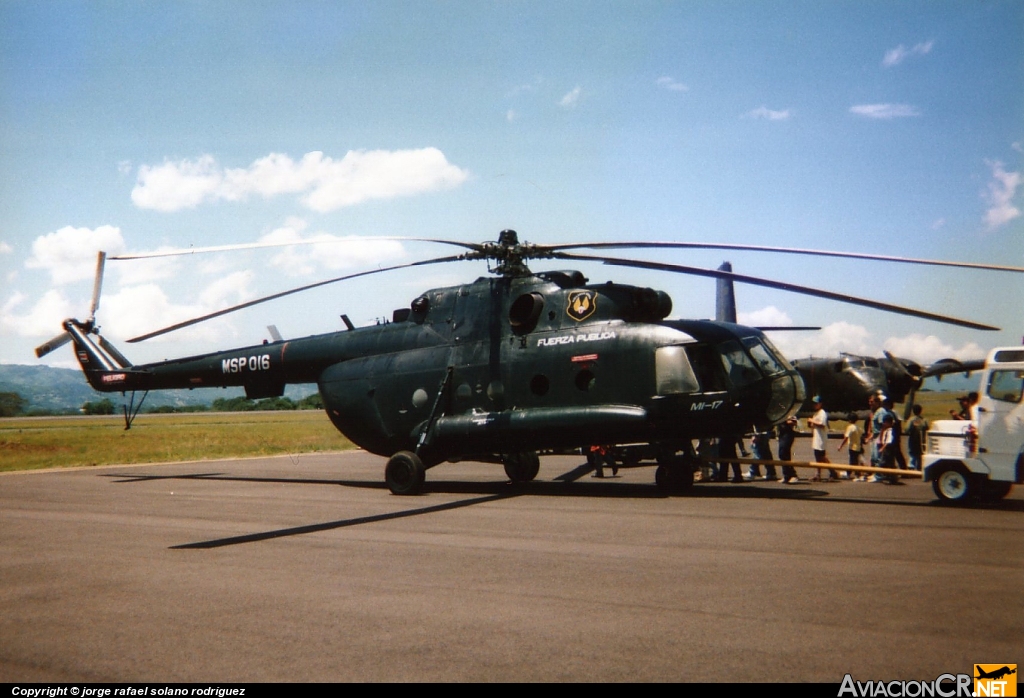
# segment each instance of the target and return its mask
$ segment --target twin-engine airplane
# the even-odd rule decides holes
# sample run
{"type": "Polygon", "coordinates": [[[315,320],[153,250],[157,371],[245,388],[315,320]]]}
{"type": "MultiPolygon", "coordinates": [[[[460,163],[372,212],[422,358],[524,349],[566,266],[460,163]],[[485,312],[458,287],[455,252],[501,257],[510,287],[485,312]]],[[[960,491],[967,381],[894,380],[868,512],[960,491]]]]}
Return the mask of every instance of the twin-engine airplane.
{"type": "MultiPolygon", "coordinates": [[[[927,377],[937,377],[940,381],[942,376],[957,373],[969,374],[984,368],[985,359],[972,360],[942,359],[925,367],[914,361],[894,356],[889,352],[884,352],[884,357],[873,357],[844,353],[836,357],[793,359],[792,363],[803,379],[806,390],[805,402],[798,411],[798,416],[811,416],[817,409],[813,397],[820,397],[825,410],[831,414],[864,412],[869,409],[869,398],[874,395],[883,394],[900,404],[907,398],[904,419],[909,418],[915,395],[927,377]]],[[[735,295],[732,279],[718,279],[716,291],[716,321],[736,323],[737,315],[735,295]]],[[[801,331],[822,329],[817,327],[778,326],[757,328],[763,331],[801,331]]],[[[725,261],[718,270],[732,271],[731,263],[725,261]]]]}
{"type": "MultiPolygon", "coordinates": [[[[441,240],[427,241],[463,247],[468,252],[353,274],[274,294],[128,340],[138,341],[308,288],[396,269],[464,260],[488,260],[493,275],[465,285],[429,290],[398,311],[390,323],[343,331],[136,366],[100,335],[96,323],[104,259],[100,252],[89,319],[63,321],[64,332],[37,349],[39,357],[70,341],[88,381],[97,391],[129,393],[156,389],[243,386],[249,398],[280,396],[288,383],[317,383],[330,421],[359,447],[388,458],[384,480],[394,494],[415,494],[423,489],[426,470],[447,460],[499,460],[513,482],[531,481],[539,471],[538,451],[575,449],[595,444],[650,444],[659,455],[655,481],[666,489],[689,487],[697,462],[690,440],[748,433],[775,425],[797,411],[807,395],[801,376],[758,329],[727,322],[667,319],[673,303],[665,292],[614,283],[592,284],[578,271],[531,272],[528,259],[562,259],[700,275],[787,290],[983,330],[999,329],[978,323],[816,289],[715,270],[567,252],[579,248],[733,248],[727,245],[695,243],[601,243],[557,245],[520,244],[515,231],[505,230],[495,242],[478,244],[441,240]]],[[[1022,268],[883,258],[888,260],[1024,272],[1022,268]]],[[[126,401],[126,425],[135,416],[126,401]]],[[[821,255],[864,257],[850,252],[821,255]]],[[[771,247],[773,252],[809,253],[771,247]]]]}

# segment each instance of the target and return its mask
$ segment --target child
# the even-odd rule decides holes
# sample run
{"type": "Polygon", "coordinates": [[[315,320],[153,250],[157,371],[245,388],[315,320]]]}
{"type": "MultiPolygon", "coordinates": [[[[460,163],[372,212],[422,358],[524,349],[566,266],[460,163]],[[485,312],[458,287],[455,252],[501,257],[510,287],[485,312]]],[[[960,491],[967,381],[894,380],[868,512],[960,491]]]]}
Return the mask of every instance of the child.
{"type": "MultiPolygon", "coordinates": [[[[864,433],[857,422],[857,418],[855,414],[850,414],[847,419],[848,425],[844,433],[844,437],[836,451],[841,451],[844,446],[848,444],[848,465],[861,465],[861,457],[863,450],[863,443],[864,433]]],[[[850,477],[850,470],[843,474],[848,478],[850,477]]]]}

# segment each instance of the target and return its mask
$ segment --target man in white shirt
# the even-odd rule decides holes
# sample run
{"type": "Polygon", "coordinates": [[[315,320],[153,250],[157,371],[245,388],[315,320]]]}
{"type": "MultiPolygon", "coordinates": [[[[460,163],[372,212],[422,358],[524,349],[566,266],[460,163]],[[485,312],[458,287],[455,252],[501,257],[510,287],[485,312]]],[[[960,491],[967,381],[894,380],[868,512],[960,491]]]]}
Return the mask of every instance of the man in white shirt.
{"type": "MultiPolygon", "coordinates": [[[[829,463],[826,451],[829,425],[828,414],[824,409],[820,396],[814,396],[815,413],[807,422],[812,431],[812,447],[815,463],[829,463]]],[[[838,479],[838,475],[835,470],[829,469],[829,478],[838,479]]]]}

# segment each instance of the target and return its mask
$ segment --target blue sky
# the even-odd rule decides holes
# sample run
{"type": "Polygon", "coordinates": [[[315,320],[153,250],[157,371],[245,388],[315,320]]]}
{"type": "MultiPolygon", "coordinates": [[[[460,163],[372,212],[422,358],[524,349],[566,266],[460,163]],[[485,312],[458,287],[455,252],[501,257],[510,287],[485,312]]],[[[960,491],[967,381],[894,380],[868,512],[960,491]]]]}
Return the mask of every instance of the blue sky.
{"type": "MultiPolygon", "coordinates": [[[[380,235],[490,240],[506,227],[532,242],[679,240],[803,247],[1024,266],[1024,146],[1024,3],[1016,2],[329,2],[7,2],[0,4],[0,363],[36,363],[31,348],[59,332],[62,317],[87,315],[95,251],[138,252],[167,248],[380,235]]],[[[789,357],[887,350],[923,361],[954,355],[971,359],[993,345],[1021,343],[1024,276],[749,253],[639,251],[624,255],[714,268],[726,258],[739,271],[941,312],[1001,326],[1002,333],[973,331],[764,289],[737,287],[741,319],[751,324],[822,325],[823,331],[774,336],[789,357]]],[[[109,264],[97,321],[113,342],[256,296],[374,266],[449,254],[452,250],[412,243],[363,241],[109,264]]],[[[487,270],[475,262],[380,275],[278,301],[122,350],[137,363],[261,342],[272,323],[288,338],[337,329],[341,312],[366,325],[430,288],[474,279],[487,270]]],[[[580,264],[594,282],[611,279],[664,289],[673,296],[677,317],[713,316],[714,281],[580,264]]],[[[45,358],[46,364],[74,365],[66,347],[45,358]]]]}

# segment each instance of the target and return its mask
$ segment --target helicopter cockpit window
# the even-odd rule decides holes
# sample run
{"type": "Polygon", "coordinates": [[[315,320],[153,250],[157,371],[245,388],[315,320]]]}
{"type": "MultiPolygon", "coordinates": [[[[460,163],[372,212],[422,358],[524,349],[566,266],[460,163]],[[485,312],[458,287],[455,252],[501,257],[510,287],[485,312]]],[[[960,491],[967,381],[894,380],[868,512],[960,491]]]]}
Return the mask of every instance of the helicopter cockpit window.
{"type": "Polygon", "coordinates": [[[738,387],[743,387],[759,380],[761,376],[751,359],[739,344],[734,341],[728,341],[719,346],[721,357],[726,373],[733,384],[738,387]]]}
{"type": "Polygon", "coordinates": [[[655,359],[657,394],[662,395],[697,392],[699,388],[698,383],[683,346],[665,346],[657,349],[655,353],[655,359]]]}
{"type": "Polygon", "coordinates": [[[1020,403],[1024,394],[1024,371],[1018,370],[1003,370],[1001,371],[993,371],[990,376],[987,391],[988,396],[996,400],[1012,403],[1020,403]]]}
{"type": "Polygon", "coordinates": [[[748,337],[743,340],[744,345],[746,346],[757,365],[764,374],[769,376],[784,373],[787,369],[776,357],[758,338],[752,337],[748,337]]]}

